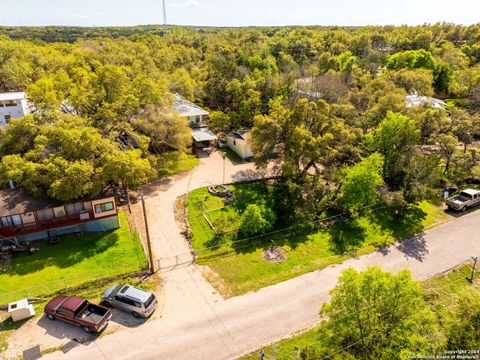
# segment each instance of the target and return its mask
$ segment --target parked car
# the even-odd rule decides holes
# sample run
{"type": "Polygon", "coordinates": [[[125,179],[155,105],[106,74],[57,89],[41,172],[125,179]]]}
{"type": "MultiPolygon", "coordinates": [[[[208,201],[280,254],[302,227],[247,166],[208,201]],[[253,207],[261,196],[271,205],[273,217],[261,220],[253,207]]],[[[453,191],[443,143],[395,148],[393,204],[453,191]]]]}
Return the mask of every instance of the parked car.
{"type": "Polygon", "coordinates": [[[77,296],[58,296],[53,299],[45,306],[44,311],[45,315],[51,320],[57,319],[82,327],[87,333],[99,333],[106,327],[112,315],[111,310],[105,307],[93,304],[81,297],[77,296]]]}
{"type": "Polygon", "coordinates": [[[446,201],[447,206],[451,209],[458,211],[465,211],[469,208],[473,207],[480,204],[480,190],[471,189],[467,189],[460,192],[460,194],[449,198],[446,201]]]}
{"type": "Polygon", "coordinates": [[[139,288],[130,285],[122,284],[115,284],[106,290],[103,294],[103,299],[101,304],[105,306],[117,308],[130,313],[137,318],[141,317],[145,318],[151,315],[155,309],[157,302],[154,294],[139,288]]]}

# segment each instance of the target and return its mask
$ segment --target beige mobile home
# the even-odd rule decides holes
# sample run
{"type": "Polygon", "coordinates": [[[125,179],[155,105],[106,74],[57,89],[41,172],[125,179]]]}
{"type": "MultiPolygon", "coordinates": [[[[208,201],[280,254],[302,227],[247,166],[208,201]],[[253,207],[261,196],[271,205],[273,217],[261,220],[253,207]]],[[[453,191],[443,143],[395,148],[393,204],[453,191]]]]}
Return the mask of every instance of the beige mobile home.
{"type": "Polygon", "coordinates": [[[227,146],[237,153],[240,158],[245,159],[249,159],[253,157],[253,152],[251,148],[250,141],[250,130],[241,130],[239,131],[234,131],[228,134],[226,138],[227,142],[227,146]]]}

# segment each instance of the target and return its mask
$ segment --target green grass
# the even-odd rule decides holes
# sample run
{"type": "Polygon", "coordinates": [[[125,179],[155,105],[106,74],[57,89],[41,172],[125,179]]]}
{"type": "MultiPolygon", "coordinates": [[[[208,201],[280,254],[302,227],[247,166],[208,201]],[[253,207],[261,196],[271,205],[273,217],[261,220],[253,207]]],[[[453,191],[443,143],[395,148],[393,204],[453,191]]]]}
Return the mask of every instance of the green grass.
{"type": "MultiPolygon", "coordinates": [[[[156,277],[152,277],[145,279],[138,277],[134,277],[126,275],[115,279],[116,280],[96,281],[91,281],[82,285],[80,288],[75,289],[75,294],[85,298],[92,302],[96,303],[100,302],[103,291],[110,286],[116,283],[125,283],[143,288],[143,289],[153,291],[161,285],[161,281],[156,277]]],[[[0,355],[4,353],[8,348],[8,339],[11,334],[22,327],[28,320],[17,322],[12,322],[10,317],[3,319],[0,316],[0,355]]],[[[50,298],[34,303],[34,308],[38,317],[42,315],[44,306],[50,299],[50,298]]],[[[42,355],[53,349],[47,349],[42,355]]]]}
{"type": "Polygon", "coordinates": [[[229,147],[225,147],[222,151],[228,159],[234,163],[240,163],[245,162],[237,153],[230,148],[229,147]]]}
{"type": "Polygon", "coordinates": [[[164,177],[191,170],[198,165],[199,161],[197,157],[193,155],[180,152],[171,152],[163,156],[159,156],[157,159],[157,165],[159,176],[164,177]]]}
{"type": "MultiPolygon", "coordinates": [[[[471,265],[467,264],[456,268],[445,274],[438,275],[423,282],[422,287],[424,291],[424,298],[432,310],[443,331],[448,330],[450,326],[455,319],[458,299],[464,292],[471,291],[476,297],[480,296],[480,287],[477,283],[473,287],[469,280],[471,265]]],[[[321,326],[315,328],[276,342],[264,348],[266,358],[276,358],[293,359],[295,353],[309,345],[315,344],[317,341],[321,341],[321,326]]],[[[258,359],[258,350],[248,355],[244,356],[241,360],[254,360],[258,359]]]]}
{"type": "MultiPolygon", "coordinates": [[[[402,223],[385,219],[381,211],[347,222],[342,222],[305,234],[293,234],[290,230],[263,237],[256,242],[252,241],[235,243],[240,216],[249,203],[266,204],[271,202],[268,188],[262,182],[229,186],[234,191],[236,200],[233,204],[225,206],[221,198],[210,195],[206,188],[195,190],[189,194],[188,217],[192,232],[192,245],[198,255],[197,262],[202,265],[207,265],[212,271],[205,275],[223,296],[235,296],[286,280],[345,260],[355,255],[365,254],[390,244],[397,240],[411,236],[426,226],[431,226],[447,219],[448,215],[438,206],[424,202],[417,208],[413,208],[409,217],[402,223]],[[276,264],[265,261],[262,256],[264,250],[271,246],[272,240],[277,247],[282,249],[286,256],[286,260],[276,264]],[[227,234],[219,234],[217,224],[226,224],[227,234]],[[203,216],[206,215],[217,231],[211,228],[203,216]],[[223,216],[226,220],[220,221],[223,216]]],[[[275,224],[278,229],[288,227],[288,224],[275,224]]]]}
{"type": "Polygon", "coordinates": [[[424,201],[419,204],[420,209],[426,213],[427,215],[423,222],[424,229],[428,229],[446,221],[451,220],[452,216],[445,212],[445,208],[443,205],[443,203],[435,204],[431,202],[424,201]]]}
{"type": "Polygon", "coordinates": [[[52,293],[60,289],[79,285],[92,280],[106,277],[110,277],[139,270],[146,267],[146,260],[137,234],[131,234],[128,227],[127,215],[121,211],[119,214],[120,228],[106,233],[94,233],[81,236],[71,235],[62,237],[59,244],[41,246],[39,251],[32,255],[22,254],[12,259],[11,267],[0,272],[0,304],[26,296],[34,296],[52,293]],[[16,291],[12,294],[1,295],[16,291]]]}

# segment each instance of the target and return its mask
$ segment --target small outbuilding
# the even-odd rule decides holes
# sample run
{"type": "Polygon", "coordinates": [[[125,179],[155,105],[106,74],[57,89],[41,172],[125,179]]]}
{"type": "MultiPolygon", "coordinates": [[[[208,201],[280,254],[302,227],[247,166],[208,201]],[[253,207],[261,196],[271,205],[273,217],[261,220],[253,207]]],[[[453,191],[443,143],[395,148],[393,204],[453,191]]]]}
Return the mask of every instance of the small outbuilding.
{"type": "Polygon", "coordinates": [[[251,130],[240,130],[238,131],[234,131],[230,133],[226,136],[227,146],[234,151],[240,158],[244,159],[249,159],[253,157],[253,152],[250,143],[251,130]]]}

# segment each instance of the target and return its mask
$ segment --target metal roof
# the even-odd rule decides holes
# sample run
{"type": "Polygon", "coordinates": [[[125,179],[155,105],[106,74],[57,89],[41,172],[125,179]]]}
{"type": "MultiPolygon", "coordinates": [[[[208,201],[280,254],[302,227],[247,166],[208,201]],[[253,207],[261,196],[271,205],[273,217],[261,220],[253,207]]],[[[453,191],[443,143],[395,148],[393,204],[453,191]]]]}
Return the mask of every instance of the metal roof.
{"type": "Polygon", "coordinates": [[[245,141],[246,143],[250,137],[250,130],[239,130],[237,131],[232,131],[229,135],[230,137],[245,141]]]}
{"type": "Polygon", "coordinates": [[[22,100],[26,99],[26,95],[25,92],[9,92],[5,93],[0,93],[0,101],[9,101],[22,100]]]}
{"type": "Polygon", "coordinates": [[[411,94],[406,96],[407,107],[411,107],[425,105],[429,105],[433,108],[441,108],[447,104],[443,101],[439,99],[434,98],[425,96],[420,96],[416,94],[411,94]]]}
{"type": "Polygon", "coordinates": [[[218,139],[217,137],[212,131],[205,127],[201,128],[198,128],[192,129],[192,136],[195,141],[195,142],[199,142],[216,140],[218,139]]]}
{"type": "Polygon", "coordinates": [[[172,111],[177,112],[182,116],[189,117],[189,116],[208,115],[209,113],[200,107],[189,101],[184,98],[178,94],[174,94],[175,98],[175,100],[172,105],[172,111]]]}

